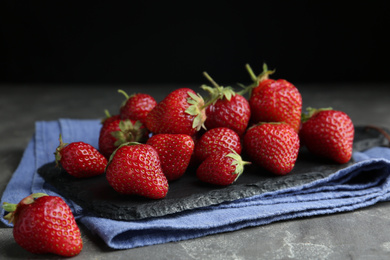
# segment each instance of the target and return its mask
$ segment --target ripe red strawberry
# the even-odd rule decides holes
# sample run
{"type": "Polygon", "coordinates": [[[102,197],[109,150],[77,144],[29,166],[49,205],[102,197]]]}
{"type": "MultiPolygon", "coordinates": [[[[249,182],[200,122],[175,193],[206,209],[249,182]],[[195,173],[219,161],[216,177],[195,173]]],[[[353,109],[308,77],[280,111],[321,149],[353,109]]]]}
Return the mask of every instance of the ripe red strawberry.
{"type": "Polygon", "coordinates": [[[194,151],[194,156],[197,162],[201,162],[207,158],[210,155],[218,151],[220,151],[232,149],[239,154],[241,153],[242,149],[240,138],[236,132],[229,128],[223,127],[214,128],[209,130],[204,133],[196,143],[194,151]]]}
{"type": "Polygon", "coordinates": [[[207,118],[205,122],[206,129],[210,129],[218,127],[226,127],[231,129],[241,136],[245,131],[248,125],[251,116],[250,107],[247,99],[240,94],[236,93],[231,87],[227,87],[219,86],[205,71],[204,74],[209,81],[213,84],[214,88],[204,85],[200,87],[210,93],[209,101],[207,101],[206,116],[207,118]]]}
{"type": "Polygon", "coordinates": [[[89,144],[82,142],[63,143],[61,135],[59,139],[60,143],[55,152],[55,158],[57,165],[62,167],[67,173],[75,177],[80,178],[95,176],[103,174],[105,170],[107,163],[107,159],[95,148],[89,144]]]}
{"type": "Polygon", "coordinates": [[[145,142],[148,136],[148,133],[146,129],[139,120],[138,121],[127,119],[120,119],[118,115],[107,118],[104,122],[101,129],[99,135],[99,151],[108,159],[117,147],[122,144],[128,142],[145,142]]]}
{"type": "Polygon", "coordinates": [[[302,114],[302,127],[299,134],[303,144],[307,147],[309,151],[316,155],[330,159],[341,164],[346,163],[351,159],[354,135],[354,126],[349,116],[345,112],[328,109],[316,109],[308,108],[308,114],[302,114]]]}
{"type": "Polygon", "coordinates": [[[255,124],[261,122],[283,122],[292,126],[294,130],[298,133],[300,126],[300,121],[302,109],[302,98],[300,93],[294,85],[283,79],[274,80],[272,79],[268,79],[268,75],[274,72],[268,70],[266,65],[264,65],[264,71],[259,76],[255,76],[249,65],[247,65],[248,72],[249,72],[254,83],[249,87],[253,89],[250,95],[249,101],[251,112],[251,123],[255,124]]]}
{"type": "Polygon", "coordinates": [[[138,93],[128,96],[126,92],[120,89],[118,92],[123,94],[127,98],[120,108],[120,115],[121,119],[125,119],[138,120],[144,124],[147,115],[157,104],[156,100],[150,95],[143,93],[138,93]]]}
{"type": "Polygon", "coordinates": [[[244,148],[246,153],[254,163],[277,175],[284,175],[290,172],[294,166],[298,155],[300,144],[298,135],[290,125],[283,123],[261,123],[248,129],[244,137],[244,148]]]}
{"type": "Polygon", "coordinates": [[[249,162],[243,161],[240,155],[233,150],[222,150],[224,151],[219,151],[212,154],[203,161],[198,167],[196,172],[197,178],[204,182],[205,182],[217,185],[229,185],[236,181],[238,177],[242,174],[244,169],[244,165],[251,163],[249,162]]]}
{"type": "Polygon", "coordinates": [[[118,148],[112,155],[106,169],[106,177],[110,185],[118,192],[124,194],[132,194],[154,199],[160,199],[165,197],[168,191],[168,182],[162,170],[161,165],[157,151],[150,145],[137,143],[136,143],[125,143],[118,148]]]}
{"type": "Polygon", "coordinates": [[[148,139],[147,144],[153,146],[157,152],[159,156],[162,170],[168,181],[172,181],[180,178],[184,174],[187,169],[191,159],[193,153],[194,147],[194,142],[191,136],[182,134],[157,134],[148,139]]]}
{"type": "Polygon", "coordinates": [[[165,133],[174,134],[185,134],[193,136],[198,132],[203,125],[206,118],[203,98],[198,93],[198,95],[192,90],[188,88],[179,88],[170,93],[149,112],[146,118],[145,125],[149,131],[155,134],[165,133]]]}
{"type": "Polygon", "coordinates": [[[16,243],[29,252],[36,254],[40,254],[51,253],[63,256],[69,257],[77,255],[81,252],[83,245],[80,232],[72,212],[67,204],[60,197],[54,196],[50,196],[40,193],[35,193],[23,199],[17,204],[4,203],[3,208],[10,213],[3,217],[14,224],[13,231],[13,235],[16,243]]]}

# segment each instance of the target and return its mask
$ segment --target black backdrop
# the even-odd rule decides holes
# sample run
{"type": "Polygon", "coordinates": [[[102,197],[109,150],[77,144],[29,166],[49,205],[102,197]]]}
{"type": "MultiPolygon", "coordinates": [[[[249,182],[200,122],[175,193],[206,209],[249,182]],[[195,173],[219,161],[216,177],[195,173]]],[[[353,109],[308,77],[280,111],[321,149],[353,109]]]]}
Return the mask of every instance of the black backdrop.
{"type": "Polygon", "coordinates": [[[348,5],[340,1],[224,1],[183,1],[173,4],[168,1],[131,1],[79,2],[71,4],[67,1],[1,1],[0,6],[0,56],[0,83],[114,84],[142,84],[157,83],[168,84],[205,83],[202,71],[207,71],[219,84],[250,83],[244,65],[249,62],[256,72],[260,72],[263,62],[276,69],[275,77],[284,78],[292,82],[389,82],[389,57],[390,1],[347,1],[348,5]]]}

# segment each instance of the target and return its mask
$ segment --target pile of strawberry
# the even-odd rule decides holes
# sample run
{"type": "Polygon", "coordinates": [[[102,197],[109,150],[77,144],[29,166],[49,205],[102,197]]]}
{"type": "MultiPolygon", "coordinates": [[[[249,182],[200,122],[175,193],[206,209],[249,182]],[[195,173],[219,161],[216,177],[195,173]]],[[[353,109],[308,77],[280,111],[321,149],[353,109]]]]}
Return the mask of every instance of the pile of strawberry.
{"type": "Polygon", "coordinates": [[[245,165],[251,163],[277,175],[285,175],[293,169],[301,147],[306,146],[309,151],[316,155],[341,163],[346,163],[351,159],[354,127],[349,117],[343,112],[330,109],[308,109],[306,113],[302,113],[302,96],[294,85],[283,79],[274,80],[268,77],[274,73],[264,65],[262,74],[256,76],[249,65],[245,65],[253,83],[236,93],[232,87],[219,86],[205,71],[204,76],[210,81],[211,86],[204,85],[200,86],[208,95],[207,100],[190,88],[180,88],[171,92],[159,103],[150,95],[142,93],[129,96],[123,90],[119,90],[126,98],[114,116],[108,114],[102,125],[99,137],[99,151],[83,142],[64,144],[61,139],[56,152],[56,161],[70,174],[76,177],[87,177],[106,173],[107,182],[118,192],[124,194],[134,194],[154,199],[164,198],[168,192],[169,182],[177,180],[191,167],[196,168],[196,175],[199,180],[216,185],[230,185],[243,173],[245,165]],[[248,98],[244,97],[248,92],[248,98]]]}
{"type": "MultiPolygon", "coordinates": [[[[69,174],[80,179],[105,174],[109,184],[116,191],[123,194],[132,194],[154,199],[165,198],[169,189],[169,182],[177,181],[187,172],[189,167],[196,168],[196,176],[201,181],[217,185],[231,185],[244,171],[244,166],[251,163],[255,167],[259,167],[277,175],[287,175],[294,167],[300,148],[304,146],[314,155],[342,164],[351,160],[354,127],[348,115],[343,112],[331,109],[308,109],[306,113],[302,113],[302,96],[294,85],[283,79],[274,80],[268,77],[274,73],[264,65],[262,74],[256,76],[248,64],[246,68],[253,82],[248,86],[243,86],[243,91],[235,92],[233,88],[220,86],[206,73],[203,73],[213,86],[200,86],[210,95],[205,99],[190,88],[180,88],[170,92],[159,104],[151,95],[140,93],[129,96],[122,90],[118,91],[126,96],[125,102],[119,107],[119,113],[112,116],[108,114],[102,125],[99,135],[99,150],[84,142],[63,143],[61,136],[59,145],[55,152],[56,163],[69,174]]],[[[77,254],[81,251],[82,245],[80,234],[69,209],[61,204],[62,211],[55,208],[57,213],[70,217],[59,232],[45,236],[63,243],[55,248],[42,238],[43,242],[36,238],[37,234],[52,232],[53,226],[57,226],[55,218],[42,219],[36,218],[38,222],[51,227],[40,227],[40,232],[33,229],[25,220],[35,214],[27,211],[37,208],[36,212],[53,211],[54,207],[43,210],[44,205],[33,206],[39,202],[57,197],[45,196],[36,199],[30,196],[17,205],[7,205],[5,210],[11,212],[7,217],[15,223],[14,235],[20,245],[32,252],[50,252],[68,256],[77,254]],[[28,215],[21,219],[22,212],[28,215]]]]}
{"type": "Polygon", "coordinates": [[[204,85],[200,87],[208,93],[207,100],[190,88],[180,88],[170,92],[159,104],[151,95],[140,93],[129,96],[123,90],[119,90],[126,98],[115,115],[108,115],[102,124],[99,136],[99,150],[81,142],[65,144],[61,140],[56,152],[56,161],[70,174],[76,177],[88,177],[105,173],[108,183],[118,192],[124,194],[134,194],[154,199],[164,198],[168,192],[169,182],[177,180],[187,171],[188,167],[196,167],[196,175],[199,180],[216,185],[230,185],[243,173],[245,165],[251,163],[277,175],[285,175],[293,170],[301,146],[306,146],[309,151],[316,155],[341,163],[346,163],[351,159],[354,127],[350,118],[343,112],[330,109],[308,109],[307,113],[302,113],[302,96],[294,85],[283,79],[274,80],[268,77],[275,72],[263,65],[263,72],[256,76],[249,65],[245,65],[253,83],[236,93],[232,87],[219,86],[205,71],[204,76],[210,81],[211,86],[204,85]],[[248,93],[249,98],[243,97],[248,93]]]}

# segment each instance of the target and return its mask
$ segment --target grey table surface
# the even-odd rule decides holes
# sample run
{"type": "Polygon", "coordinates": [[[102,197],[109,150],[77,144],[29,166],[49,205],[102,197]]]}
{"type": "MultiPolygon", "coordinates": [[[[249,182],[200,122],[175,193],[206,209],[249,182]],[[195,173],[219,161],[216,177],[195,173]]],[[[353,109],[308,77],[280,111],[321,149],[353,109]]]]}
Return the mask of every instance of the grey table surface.
{"type": "MultiPolygon", "coordinates": [[[[274,223],[268,225],[242,229],[237,231],[218,234],[190,240],[125,250],[113,250],[107,247],[103,241],[84,227],[80,225],[84,246],[83,250],[75,259],[234,259],[390,259],[390,203],[382,202],[370,207],[344,213],[297,219],[274,223]]],[[[112,114],[116,113],[124,97],[116,92],[120,87],[130,94],[136,92],[150,93],[159,101],[172,90],[179,87],[189,87],[200,92],[199,86],[189,85],[172,86],[160,85],[85,86],[80,85],[1,85],[0,90],[0,192],[1,195],[20,161],[22,154],[34,132],[34,121],[53,120],[60,118],[104,118],[104,109],[108,109],[112,114]]],[[[371,124],[390,128],[390,84],[306,84],[296,85],[302,94],[303,107],[331,107],[348,113],[355,125],[371,124]]],[[[19,247],[15,242],[12,235],[12,229],[0,224],[0,259],[58,259],[53,255],[33,255],[19,247]]]]}

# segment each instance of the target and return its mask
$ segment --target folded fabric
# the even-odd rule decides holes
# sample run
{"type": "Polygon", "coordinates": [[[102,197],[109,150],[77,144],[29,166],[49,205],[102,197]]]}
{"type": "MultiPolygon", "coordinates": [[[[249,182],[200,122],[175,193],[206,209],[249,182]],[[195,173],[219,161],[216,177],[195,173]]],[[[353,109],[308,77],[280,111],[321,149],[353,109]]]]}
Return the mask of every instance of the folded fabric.
{"type": "MultiPolygon", "coordinates": [[[[229,231],[233,231],[246,227],[262,225],[278,221],[301,217],[335,213],[349,211],[375,204],[380,201],[387,201],[390,197],[390,148],[375,147],[365,151],[354,152],[353,157],[355,163],[328,176],[305,184],[263,193],[253,196],[209,206],[197,208],[163,216],[129,221],[122,221],[99,217],[87,211],[66,197],[62,197],[71,207],[76,218],[84,225],[103,239],[109,247],[117,249],[125,249],[188,239],[229,231]]],[[[7,186],[2,196],[1,202],[16,203],[31,193],[42,192],[52,195],[61,196],[59,192],[42,178],[37,172],[38,168],[54,160],[54,152],[59,143],[58,139],[60,132],[66,142],[83,141],[97,147],[100,124],[100,120],[85,120],[62,119],[48,122],[41,121],[36,123],[36,132],[27,147],[20,163],[7,186]]],[[[2,222],[9,226],[12,226],[2,218],[2,222]]],[[[0,213],[5,214],[4,209],[0,213]]]]}

